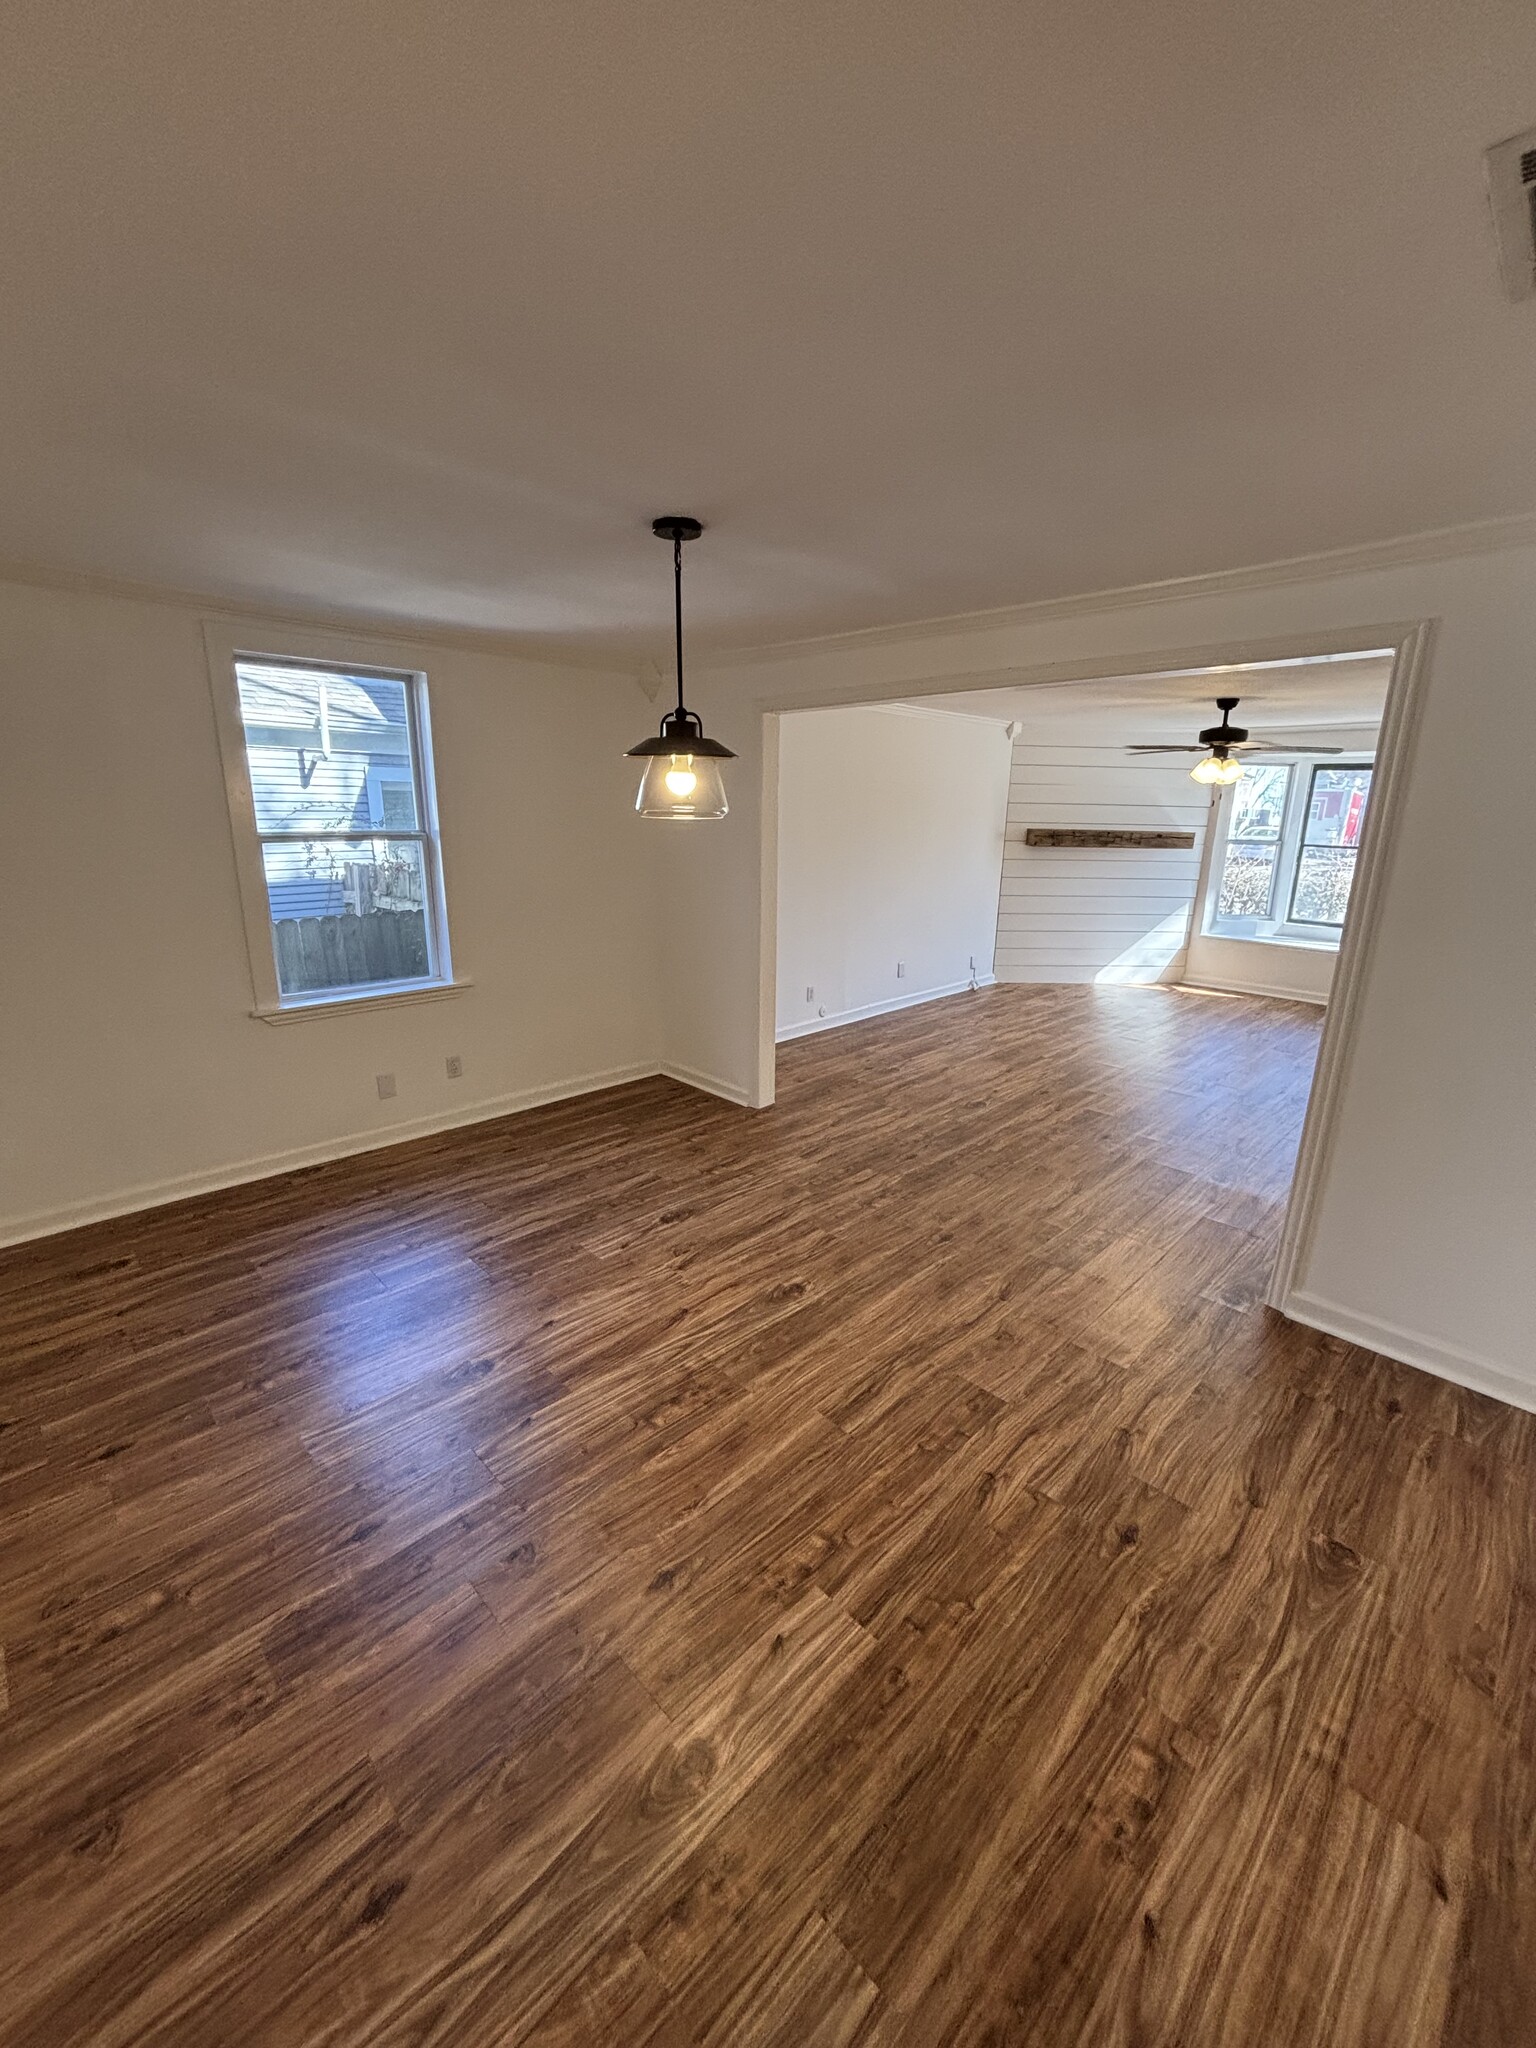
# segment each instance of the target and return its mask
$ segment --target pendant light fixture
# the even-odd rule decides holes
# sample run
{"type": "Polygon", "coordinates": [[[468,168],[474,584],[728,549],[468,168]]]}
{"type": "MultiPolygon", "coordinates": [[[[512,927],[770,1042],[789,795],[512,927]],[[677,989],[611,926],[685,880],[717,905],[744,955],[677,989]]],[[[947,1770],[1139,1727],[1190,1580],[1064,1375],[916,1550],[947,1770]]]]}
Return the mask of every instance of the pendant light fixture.
{"type": "Polygon", "coordinates": [[[628,750],[628,756],[646,762],[635,804],[640,816],[650,818],[709,819],[724,817],[729,810],[719,763],[736,757],[730,748],[705,736],[700,718],[686,709],[683,701],[682,550],[683,542],[695,539],[704,531],[700,522],[690,516],[670,515],[653,520],[652,532],[673,544],[677,703],[662,721],[659,733],[628,750]]]}

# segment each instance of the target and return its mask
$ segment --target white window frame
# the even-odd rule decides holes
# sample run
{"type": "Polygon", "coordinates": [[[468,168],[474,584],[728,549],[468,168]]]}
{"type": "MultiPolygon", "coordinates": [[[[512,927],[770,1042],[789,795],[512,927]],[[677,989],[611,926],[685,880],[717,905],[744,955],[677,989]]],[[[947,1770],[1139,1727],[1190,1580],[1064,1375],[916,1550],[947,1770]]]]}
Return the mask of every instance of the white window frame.
{"type": "Polygon", "coordinates": [[[1302,837],[1311,798],[1312,771],[1319,768],[1372,770],[1371,802],[1375,795],[1374,755],[1351,751],[1336,758],[1287,753],[1279,748],[1266,751],[1266,760],[1253,766],[1288,767],[1290,773],[1275,866],[1271,906],[1284,905],[1282,914],[1262,918],[1222,916],[1217,912],[1238,785],[1220,789],[1212,836],[1213,844],[1200,929],[1203,937],[1338,950],[1343,929],[1294,919],[1289,915],[1302,848],[1302,837]]]}
{"type": "MultiPolygon", "coordinates": [[[[251,1016],[273,1024],[395,1006],[454,995],[472,983],[453,972],[430,724],[427,673],[417,665],[391,658],[396,650],[315,633],[296,643],[292,636],[207,621],[204,634],[254,1000],[251,1016]],[[261,833],[257,824],[236,671],[236,664],[244,661],[352,675],[376,676],[405,684],[418,824],[415,829],[285,834],[261,833]],[[410,980],[358,985],[347,989],[283,994],[279,981],[272,916],[262,852],[264,842],[310,841],[318,838],[411,840],[421,845],[430,975],[410,980]]],[[[370,818],[374,785],[369,778],[370,818]]]]}

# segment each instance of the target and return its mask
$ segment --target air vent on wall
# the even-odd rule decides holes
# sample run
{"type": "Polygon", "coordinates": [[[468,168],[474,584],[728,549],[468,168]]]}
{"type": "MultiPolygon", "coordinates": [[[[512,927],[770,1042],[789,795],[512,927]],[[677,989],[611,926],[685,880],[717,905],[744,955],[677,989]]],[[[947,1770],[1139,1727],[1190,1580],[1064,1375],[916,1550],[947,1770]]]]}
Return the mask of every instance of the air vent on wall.
{"type": "Polygon", "coordinates": [[[1517,301],[1536,293],[1536,130],[1531,130],[1494,145],[1485,153],[1489,191],[1506,290],[1510,298],[1517,301]]]}

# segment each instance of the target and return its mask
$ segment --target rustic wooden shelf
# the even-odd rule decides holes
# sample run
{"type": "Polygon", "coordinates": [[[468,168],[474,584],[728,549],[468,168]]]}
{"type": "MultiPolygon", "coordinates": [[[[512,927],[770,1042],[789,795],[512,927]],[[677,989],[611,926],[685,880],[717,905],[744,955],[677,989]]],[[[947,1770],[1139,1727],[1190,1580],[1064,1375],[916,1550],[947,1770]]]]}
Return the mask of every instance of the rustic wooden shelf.
{"type": "Polygon", "coordinates": [[[1026,829],[1023,842],[1029,847],[1082,848],[1100,848],[1123,847],[1165,849],[1193,849],[1196,837],[1191,830],[1086,830],[1031,827],[1026,829]]]}

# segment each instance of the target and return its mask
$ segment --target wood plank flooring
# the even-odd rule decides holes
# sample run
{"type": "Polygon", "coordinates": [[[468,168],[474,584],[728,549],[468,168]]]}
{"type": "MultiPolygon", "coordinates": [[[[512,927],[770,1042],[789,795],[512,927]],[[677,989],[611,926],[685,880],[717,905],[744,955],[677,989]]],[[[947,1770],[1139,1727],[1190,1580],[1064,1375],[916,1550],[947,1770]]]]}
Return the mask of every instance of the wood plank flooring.
{"type": "Polygon", "coordinates": [[[1129,989],[1006,987],[786,1047],[777,1109],[753,1116],[659,1080],[58,1238],[0,1257],[0,2036],[9,2048],[312,2048],[1044,2044],[1057,2048],[1511,2048],[1536,2036],[1536,1419],[1282,1322],[1259,1305],[1315,1051],[1316,1014],[1296,1006],[1129,989]]]}

